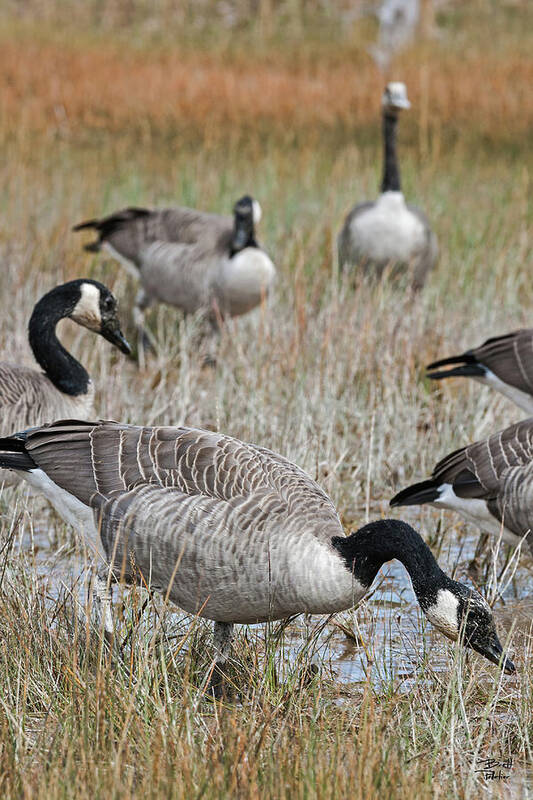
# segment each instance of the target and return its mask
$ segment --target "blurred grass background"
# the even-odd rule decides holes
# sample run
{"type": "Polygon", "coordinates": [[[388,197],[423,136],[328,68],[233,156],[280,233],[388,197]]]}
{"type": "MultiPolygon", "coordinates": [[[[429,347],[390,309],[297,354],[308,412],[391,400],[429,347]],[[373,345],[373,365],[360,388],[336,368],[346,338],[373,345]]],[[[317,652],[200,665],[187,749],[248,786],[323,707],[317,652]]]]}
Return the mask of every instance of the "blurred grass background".
{"type": "MultiPolygon", "coordinates": [[[[222,339],[217,371],[203,370],[197,358],[195,320],[182,324],[173,308],[158,308],[148,317],[161,348],[143,372],[67,322],[60,335],[88,367],[96,383],[98,416],[140,423],[186,424],[214,427],[285,453],[320,481],[338,506],[347,529],[387,512],[387,500],[402,484],[424,477],[440,456],[520,418],[513,405],[474,384],[455,382],[434,388],[423,381],[423,364],[532,322],[531,139],[533,118],[530,2],[477,0],[423,4],[422,28],[415,42],[398,55],[386,76],[377,69],[368,51],[378,33],[367,3],[316,0],[235,0],[231,2],[0,0],[0,285],[4,299],[0,340],[5,359],[32,364],[25,327],[35,301],[56,282],[85,275],[101,279],[117,293],[130,335],[129,308],[137,288],[115,262],[81,252],[83,237],[69,232],[73,223],[128,205],[183,204],[228,214],[236,198],[248,191],[261,202],[264,214],[258,236],[279,267],[278,287],[267,308],[230,323],[222,339]],[[381,170],[380,97],[386,79],[405,80],[412,105],[399,124],[399,154],[405,195],[426,211],[440,240],[441,258],[424,291],[414,300],[397,287],[360,285],[356,290],[336,279],[333,242],[345,214],[354,203],[377,196],[381,170]]],[[[0,651],[0,786],[1,797],[404,797],[531,796],[532,725],[531,634],[516,637],[517,678],[499,680],[496,670],[474,658],[458,674],[452,647],[431,640],[420,619],[415,620],[413,674],[408,692],[400,669],[384,694],[369,681],[348,688],[322,674],[304,687],[295,666],[281,685],[272,677],[284,662],[283,647],[263,633],[242,633],[237,646],[243,704],[215,711],[198,690],[209,661],[207,628],[196,624],[160,645],[156,623],[134,628],[128,666],[100,661],[84,629],[72,630],[68,603],[46,576],[60,560],[72,558],[71,539],[44,507],[34,520],[24,491],[3,492],[0,651]],[[478,758],[490,756],[515,758],[512,778],[498,789],[472,772],[478,758]],[[39,536],[64,549],[38,561],[39,536]],[[432,668],[437,650],[446,656],[444,673],[432,668]]],[[[462,546],[476,535],[453,515],[415,509],[409,518],[437,550],[442,566],[465,579],[462,546]]],[[[505,631],[519,612],[501,593],[496,571],[486,585],[505,631]]],[[[526,586],[531,563],[525,556],[516,580],[526,586]]],[[[371,617],[374,600],[361,611],[371,617]]]]}

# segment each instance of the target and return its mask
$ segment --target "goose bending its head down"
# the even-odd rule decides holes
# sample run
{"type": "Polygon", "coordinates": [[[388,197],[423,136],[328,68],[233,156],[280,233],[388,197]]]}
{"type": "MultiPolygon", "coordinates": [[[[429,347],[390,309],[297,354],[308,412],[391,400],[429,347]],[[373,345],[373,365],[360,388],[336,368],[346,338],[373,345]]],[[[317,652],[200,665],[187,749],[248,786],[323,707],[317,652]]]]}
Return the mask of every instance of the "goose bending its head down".
{"type": "Polygon", "coordinates": [[[200,311],[205,312],[214,330],[224,318],[242,315],[259,305],[272,287],[276,272],[272,261],[256,242],[255,227],[261,216],[259,202],[246,195],[235,202],[233,218],[182,207],[162,209],[127,208],[102,219],[89,220],[74,226],[75,231],[91,228],[97,230],[98,238],[84,248],[90,251],[106,250],[140,279],[141,287],[135,305],[134,316],[142,341],[146,340],[144,329],[144,313],[153,302],[161,302],[175,306],[187,314],[200,311]]]}
{"type": "Polygon", "coordinates": [[[458,355],[435,361],[427,366],[428,378],[439,380],[451,377],[469,377],[496,390],[511,400],[529,415],[533,415],[533,329],[521,329],[502,336],[490,338],[481,345],[458,355]]]}
{"type": "Polygon", "coordinates": [[[182,427],[140,427],[110,422],[63,421],[0,440],[0,466],[14,469],[47,494],[63,517],[82,528],[115,577],[152,586],[184,610],[215,621],[216,662],[219,669],[228,656],[233,623],[260,623],[302,613],[327,614],[352,607],[367,593],[383,562],[396,558],[406,565],[418,600],[428,619],[447,637],[457,640],[462,633],[464,644],[512,673],[514,665],[502,652],[489,606],[476,592],[447,577],[420,536],[404,522],[389,519],[370,523],[346,538],[332,501],[308,475],[277,453],[218,433],[182,427]]]}
{"type": "Polygon", "coordinates": [[[367,272],[381,276],[386,267],[395,265],[409,268],[412,274],[412,287],[419,290],[424,284],[428,271],[433,268],[437,258],[438,250],[436,238],[424,213],[416,207],[406,204],[401,188],[399,168],[396,151],[396,131],[400,110],[410,108],[405,85],[399,81],[387,84],[382,98],[383,120],[384,165],[381,194],[375,202],[367,202],[356,205],[348,214],[338,237],[339,267],[349,270],[359,266],[367,272]]]}
{"type": "Polygon", "coordinates": [[[533,553],[533,544],[533,419],[529,418],[483,440],[454,451],[437,463],[430,478],[408,487],[397,494],[390,502],[390,506],[400,506],[430,504],[437,508],[446,508],[454,510],[485,532],[502,538],[507,543],[517,546],[525,536],[533,553]]]}
{"type": "MultiPolygon", "coordinates": [[[[117,302],[113,294],[101,283],[87,279],[78,279],[55,287],[40,299],[33,310],[28,326],[29,342],[35,358],[43,372],[8,362],[0,362],[0,434],[5,435],[12,431],[51,421],[60,417],[72,416],[87,418],[93,414],[94,387],[86,370],[61,344],[56,335],[56,326],[61,319],[67,318],[99,334],[127,355],[131,350],[121,331],[117,313],[117,302]]],[[[14,476],[0,471],[0,481],[13,482],[14,476]]]]}

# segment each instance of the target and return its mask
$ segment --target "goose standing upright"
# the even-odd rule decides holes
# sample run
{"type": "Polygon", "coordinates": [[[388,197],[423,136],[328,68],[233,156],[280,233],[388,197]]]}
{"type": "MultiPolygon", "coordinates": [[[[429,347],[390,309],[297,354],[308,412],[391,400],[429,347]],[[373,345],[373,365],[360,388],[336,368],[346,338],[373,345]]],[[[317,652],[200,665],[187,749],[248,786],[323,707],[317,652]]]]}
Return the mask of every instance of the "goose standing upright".
{"type": "Polygon", "coordinates": [[[228,656],[234,623],[257,623],[303,613],[326,614],[352,607],[367,593],[383,562],[398,558],[409,572],[417,599],[429,620],[447,637],[457,640],[463,630],[463,643],[511,673],[515,667],[502,652],[489,606],[477,593],[448,577],[438,566],[427,545],[409,525],[396,520],[375,521],[346,537],[331,499],[308,475],[283,457],[268,450],[219,433],[185,427],[140,427],[110,422],[61,421],[0,440],[0,466],[15,469],[31,483],[41,486],[67,520],[77,522],[100,547],[115,578],[151,586],[186,611],[215,621],[215,690],[220,689],[220,671],[228,656]]]}
{"type": "Polygon", "coordinates": [[[72,230],[95,229],[98,234],[97,240],[85,246],[86,251],[96,252],[104,248],[137,276],[141,283],[134,310],[134,319],[144,345],[148,343],[144,328],[144,313],[153,302],[161,302],[177,307],[187,314],[204,311],[213,329],[217,330],[221,320],[244,314],[260,304],[272,287],[276,272],[274,265],[264,250],[258,245],[255,235],[255,226],[261,218],[260,204],[247,195],[235,203],[233,218],[203,212],[183,207],[150,210],[143,208],[128,208],[101,219],[93,219],[76,225],[72,230]]]}
{"type": "MultiPolygon", "coordinates": [[[[62,417],[75,417],[85,419],[93,415],[94,386],[86,370],[59,342],[55,330],[59,320],[67,318],[99,334],[126,354],[130,354],[130,348],[120,329],[117,313],[117,301],[109,289],[99,282],[88,279],[79,279],[57,286],[42,297],[35,306],[28,325],[29,343],[34,355],[43,372],[8,362],[0,362],[0,435],[6,435],[16,429],[23,429],[62,417]]],[[[0,469],[0,482],[13,483],[16,477],[0,469]]]]}
{"type": "Polygon", "coordinates": [[[396,151],[396,133],[399,111],[410,108],[405,85],[399,82],[391,82],[386,86],[382,99],[383,117],[384,169],[380,196],[377,201],[358,204],[348,214],[338,237],[338,249],[339,267],[348,271],[359,265],[364,271],[381,277],[386,267],[394,265],[409,269],[412,275],[412,289],[420,289],[426,280],[427,274],[435,265],[438,254],[437,240],[424,213],[416,207],[406,204],[401,188],[400,175],[396,151]]]}
{"type": "Polygon", "coordinates": [[[502,336],[490,338],[481,345],[458,355],[435,361],[427,366],[427,377],[434,380],[440,380],[452,377],[469,377],[498,391],[512,401],[529,415],[533,415],[533,329],[521,329],[502,336]],[[452,367],[443,370],[442,367],[452,367]]]}
{"type": "Polygon", "coordinates": [[[477,525],[482,531],[497,536],[501,535],[504,541],[516,547],[525,536],[533,554],[533,462],[533,419],[529,418],[511,426],[483,440],[454,451],[437,463],[429,479],[410,486],[398,493],[390,502],[390,506],[400,506],[429,504],[437,508],[445,508],[457,511],[463,518],[477,525]]]}

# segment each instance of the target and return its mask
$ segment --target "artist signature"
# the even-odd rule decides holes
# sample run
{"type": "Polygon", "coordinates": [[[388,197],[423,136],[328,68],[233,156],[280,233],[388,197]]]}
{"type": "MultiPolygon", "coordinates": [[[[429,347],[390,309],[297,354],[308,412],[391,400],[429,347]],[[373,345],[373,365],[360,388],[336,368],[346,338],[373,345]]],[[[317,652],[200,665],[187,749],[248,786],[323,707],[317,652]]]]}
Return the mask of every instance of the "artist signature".
{"type": "Polygon", "coordinates": [[[475,771],[477,773],[482,773],[484,778],[487,780],[504,780],[510,777],[510,770],[512,769],[513,763],[512,758],[508,758],[503,760],[487,758],[485,759],[479,759],[477,763],[478,767],[475,771]]]}

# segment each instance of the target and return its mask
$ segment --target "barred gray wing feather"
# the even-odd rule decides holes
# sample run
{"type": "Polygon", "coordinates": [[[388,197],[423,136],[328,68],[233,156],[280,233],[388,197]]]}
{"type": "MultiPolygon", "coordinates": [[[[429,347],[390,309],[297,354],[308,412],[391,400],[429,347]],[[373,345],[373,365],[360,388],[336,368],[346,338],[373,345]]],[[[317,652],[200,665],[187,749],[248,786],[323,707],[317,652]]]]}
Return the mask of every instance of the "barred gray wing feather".
{"type": "Polygon", "coordinates": [[[432,478],[439,483],[450,483],[455,484],[460,475],[467,469],[477,478],[482,491],[478,496],[493,496],[501,487],[501,477],[508,468],[529,463],[533,458],[533,419],[527,419],[513,425],[493,435],[487,439],[471,444],[448,455],[437,464],[433,472],[432,478]]]}
{"type": "Polygon", "coordinates": [[[109,497],[127,492],[143,484],[175,489],[188,496],[201,496],[227,502],[242,498],[257,499],[257,512],[262,509],[265,501],[264,493],[277,499],[288,515],[295,515],[303,526],[311,526],[315,536],[329,542],[331,536],[341,534],[342,530],[337,513],[330,499],[308,475],[286,459],[270,451],[215,432],[189,428],[165,427],[146,428],[109,422],[87,424],[65,421],[31,432],[28,436],[26,448],[36,463],[60,486],[89,506],[94,497],[109,497]]]}
{"type": "Polygon", "coordinates": [[[207,213],[184,207],[162,209],[152,210],[141,209],[142,213],[135,214],[135,209],[125,209],[100,221],[96,226],[100,231],[100,241],[109,243],[120,255],[136,264],[140,267],[142,250],[148,244],[156,241],[173,242],[192,245],[203,239],[207,246],[212,246],[214,241],[226,232],[229,237],[232,227],[232,218],[207,213]]]}
{"type": "Polygon", "coordinates": [[[528,394],[533,394],[533,329],[521,329],[506,335],[489,339],[479,347],[469,351],[479,363],[483,364],[504,382],[528,394]]]}
{"type": "Polygon", "coordinates": [[[300,592],[309,590],[309,580],[303,588],[294,577],[294,568],[288,565],[313,547],[312,534],[297,512],[292,513],[276,492],[268,487],[247,496],[237,495],[223,501],[213,496],[185,494],[176,488],[162,488],[146,483],[112,499],[101,499],[96,502],[95,518],[100,527],[102,541],[116,577],[147,586],[160,592],[186,611],[219,621],[252,622],[289,616],[305,602],[300,592]]]}
{"type": "Polygon", "coordinates": [[[192,245],[157,240],[141,247],[138,257],[138,264],[145,290],[150,296],[159,301],[171,304],[181,308],[188,313],[193,313],[199,309],[207,306],[209,302],[211,284],[219,264],[219,255],[196,244],[192,245]]]}
{"type": "Polygon", "coordinates": [[[503,477],[501,490],[498,499],[498,518],[504,521],[505,526],[521,536],[527,535],[527,540],[533,553],[533,460],[523,466],[515,466],[506,470],[503,477]]]}
{"type": "MultiPolygon", "coordinates": [[[[90,383],[88,394],[80,397],[70,396],[59,391],[45,374],[33,369],[0,361],[0,436],[7,436],[19,431],[54,420],[60,417],[76,416],[83,417],[92,412],[94,388],[90,383]]],[[[19,482],[19,478],[12,472],[0,469],[0,482],[12,485],[19,482]]]]}

